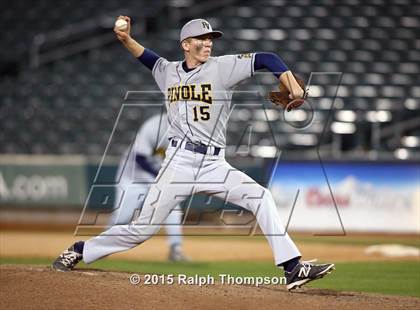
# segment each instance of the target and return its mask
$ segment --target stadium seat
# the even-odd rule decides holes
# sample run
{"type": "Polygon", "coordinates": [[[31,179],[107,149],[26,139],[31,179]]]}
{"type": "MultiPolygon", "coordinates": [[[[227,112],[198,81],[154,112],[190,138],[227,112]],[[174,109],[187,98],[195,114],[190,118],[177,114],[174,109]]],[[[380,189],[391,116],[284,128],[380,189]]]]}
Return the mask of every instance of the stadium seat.
{"type": "MultiPolygon", "coordinates": [[[[128,54],[117,40],[100,47],[78,53],[34,69],[27,65],[28,55],[35,35],[49,31],[52,24],[57,30],[90,18],[112,17],[119,9],[136,20],[159,11],[166,24],[153,25],[142,33],[133,28],[134,34],[145,46],[152,48],[162,56],[174,60],[182,58],[178,40],[181,21],[165,16],[164,1],[151,1],[142,0],[124,3],[124,7],[116,0],[103,0],[99,6],[88,0],[75,7],[70,1],[55,2],[45,0],[32,3],[29,8],[23,0],[0,4],[1,14],[0,24],[6,29],[13,23],[13,33],[6,31],[2,36],[2,45],[12,47],[0,49],[2,59],[20,64],[18,75],[6,74],[0,83],[0,92],[2,99],[0,118],[4,134],[0,136],[0,153],[44,153],[101,155],[127,90],[158,90],[149,71],[128,54]],[[13,21],[19,13],[19,24],[13,21]],[[17,105],[23,109],[14,109],[17,105]]],[[[418,81],[420,57],[418,38],[420,4],[414,1],[402,0],[395,3],[383,0],[354,1],[350,0],[313,2],[308,0],[284,1],[255,1],[247,0],[238,5],[227,5],[223,10],[204,12],[214,27],[224,31],[225,39],[214,41],[214,51],[218,54],[259,51],[277,52],[286,62],[290,68],[308,80],[311,72],[323,73],[311,76],[314,107],[318,121],[326,121],[339,83],[336,109],[345,107],[356,111],[387,110],[393,112],[390,124],[413,115],[411,109],[418,110],[417,100],[420,96],[418,81]]],[[[269,122],[279,145],[290,151],[309,148],[319,141],[323,126],[316,123],[296,135],[296,129],[285,123],[277,120],[269,122]]],[[[251,112],[246,107],[237,114],[232,114],[228,137],[240,139],[243,129],[250,122],[255,128],[255,142],[263,146],[267,145],[266,125],[261,118],[262,110],[251,112]]],[[[123,118],[120,142],[113,150],[120,153],[129,141],[128,131],[139,125],[143,114],[137,111],[123,118]]],[[[248,81],[242,87],[266,91],[277,86],[274,78],[257,75],[253,83],[248,81]]],[[[366,126],[366,120],[356,119],[355,126],[366,126]]],[[[400,145],[414,143],[415,137],[403,140],[400,145]]],[[[391,149],[385,138],[380,144],[383,149],[391,149]]],[[[362,148],[357,143],[360,139],[354,139],[356,148],[362,148]]],[[[418,132],[409,132],[408,134],[419,136],[418,132]]]]}

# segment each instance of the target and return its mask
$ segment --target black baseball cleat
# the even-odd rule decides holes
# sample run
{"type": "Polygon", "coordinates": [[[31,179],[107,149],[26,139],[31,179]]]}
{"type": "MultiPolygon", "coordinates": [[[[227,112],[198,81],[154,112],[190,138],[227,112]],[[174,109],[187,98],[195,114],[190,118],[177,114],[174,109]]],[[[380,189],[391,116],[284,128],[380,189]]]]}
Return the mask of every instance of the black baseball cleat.
{"type": "Polygon", "coordinates": [[[55,260],[52,264],[52,269],[58,271],[64,272],[71,271],[83,257],[84,256],[80,253],[75,251],[75,249],[76,243],[70,247],[66,250],[58,257],[55,260]]]}
{"type": "Polygon", "coordinates": [[[307,262],[301,262],[297,265],[295,267],[291,272],[285,272],[286,282],[286,287],[288,291],[298,288],[307,283],[311,281],[319,279],[332,272],[335,268],[335,264],[312,264],[312,260],[307,262]]]}

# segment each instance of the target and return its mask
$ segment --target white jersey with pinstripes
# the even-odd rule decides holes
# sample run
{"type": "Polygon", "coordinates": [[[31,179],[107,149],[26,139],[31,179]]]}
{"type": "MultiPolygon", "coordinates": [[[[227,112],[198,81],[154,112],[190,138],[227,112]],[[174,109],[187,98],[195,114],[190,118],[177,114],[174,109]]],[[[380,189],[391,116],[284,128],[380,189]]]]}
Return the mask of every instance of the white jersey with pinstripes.
{"type": "Polygon", "coordinates": [[[189,72],[185,72],[182,65],[182,61],[171,62],[161,57],[154,65],[152,73],[160,89],[165,95],[170,129],[168,133],[169,138],[185,139],[197,143],[223,148],[226,144],[226,131],[230,110],[233,88],[243,80],[252,76],[254,72],[254,54],[241,54],[239,55],[228,55],[217,57],[210,57],[206,62],[189,72]]]}

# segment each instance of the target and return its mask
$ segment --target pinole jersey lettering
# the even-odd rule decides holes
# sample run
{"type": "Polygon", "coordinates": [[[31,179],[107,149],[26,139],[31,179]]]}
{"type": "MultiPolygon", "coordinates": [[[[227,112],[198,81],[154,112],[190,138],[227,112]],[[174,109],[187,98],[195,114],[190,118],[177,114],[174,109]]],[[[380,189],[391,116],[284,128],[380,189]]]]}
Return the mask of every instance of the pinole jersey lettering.
{"type": "Polygon", "coordinates": [[[253,75],[254,60],[255,54],[244,54],[240,55],[228,55],[217,57],[211,57],[204,63],[193,70],[185,72],[182,66],[182,61],[171,62],[162,57],[157,60],[152,71],[153,76],[159,88],[165,95],[165,102],[168,114],[169,129],[168,138],[186,139],[190,141],[207,145],[224,148],[226,144],[226,129],[231,105],[232,91],[237,84],[253,75]]]}
{"type": "Polygon", "coordinates": [[[171,103],[177,101],[184,100],[188,100],[199,101],[210,104],[212,103],[212,98],[210,94],[211,88],[211,84],[204,84],[196,85],[193,84],[189,85],[180,85],[168,88],[167,93],[167,100],[171,103]]]}

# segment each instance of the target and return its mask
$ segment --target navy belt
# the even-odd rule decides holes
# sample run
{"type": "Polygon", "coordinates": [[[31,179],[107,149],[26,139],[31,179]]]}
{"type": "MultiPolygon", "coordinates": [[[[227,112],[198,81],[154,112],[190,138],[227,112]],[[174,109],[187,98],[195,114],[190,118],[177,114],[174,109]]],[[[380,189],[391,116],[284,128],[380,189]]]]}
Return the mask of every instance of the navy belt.
{"type": "MultiPolygon", "coordinates": [[[[185,149],[190,151],[193,152],[202,154],[206,155],[210,147],[205,146],[207,145],[201,144],[196,144],[192,142],[187,141],[185,144],[185,149]]],[[[218,155],[220,152],[221,148],[217,147],[214,147],[214,153],[209,155],[218,155]]],[[[178,145],[178,141],[174,140],[171,140],[171,144],[174,148],[175,147],[178,145]]]]}

